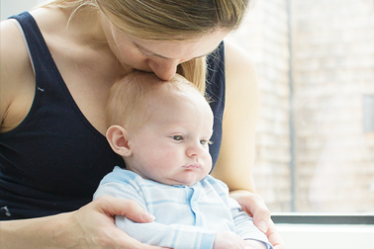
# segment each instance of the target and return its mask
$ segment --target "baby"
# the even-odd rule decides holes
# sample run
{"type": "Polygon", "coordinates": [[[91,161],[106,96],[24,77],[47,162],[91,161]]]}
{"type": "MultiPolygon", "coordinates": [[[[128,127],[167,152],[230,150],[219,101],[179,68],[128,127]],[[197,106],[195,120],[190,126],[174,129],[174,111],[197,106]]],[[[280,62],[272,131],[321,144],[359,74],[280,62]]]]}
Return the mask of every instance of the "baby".
{"type": "Polygon", "coordinates": [[[180,75],[175,75],[170,81],[162,81],[152,73],[135,72],[117,81],[112,87],[107,106],[107,138],[113,151],[122,156],[126,164],[126,169],[115,167],[113,171],[104,177],[94,195],[94,199],[104,195],[134,200],[155,217],[155,221],[148,223],[136,223],[122,216],[116,216],[116,225],[132,237],[143,243],[165,247],[187,249],[198,248],[209,249],[238,248],[269,249],[273,248],[265,235],[254,226],[252,218],[245,213],[234,199],[230,198],[228,187],[222,182],[208,175],[212,168],[212,159],[209,153],[210,138],[213,132],[213,113],[207,101],[195,86],[180,75]]]}

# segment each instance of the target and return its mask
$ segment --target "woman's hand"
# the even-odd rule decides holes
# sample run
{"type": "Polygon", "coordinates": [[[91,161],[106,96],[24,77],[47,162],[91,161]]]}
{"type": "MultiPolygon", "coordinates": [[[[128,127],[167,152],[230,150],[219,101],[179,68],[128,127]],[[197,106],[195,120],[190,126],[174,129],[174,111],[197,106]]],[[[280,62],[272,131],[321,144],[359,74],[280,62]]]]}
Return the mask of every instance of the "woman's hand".
{"type": "Polygon", "coordinates": [[[75,232],[70,235],[75,237],[70,241],[74,243],[68,246],[71,248],[95,248],[99,249],[103,248],[107,249],[114,248],[131,248],[152,249],[161,248],[143,244],[130,237],[114,225],[114,215],[122,215],[136,222],[151,222],[155,218],[143,210],[135,201],[131,200],[118,199],[110,196],[104,196],[83,207],[71,215],[69,220],[75,232]]]}
{"type": "Polygon", "coordinates": [[[253,216],[254,223],[259,229],[265,233],[268,238],[270,243],[274,246],[274,249],[286,249],[285,243],[276,229],[275,225],[271,219],[269,211],[261,197],[248,191],[237,190],[239,191],[234,191],[230,192],[230,197],[234,198],[241,206],[243,210],[248,213],[252,218],[253,216]]]}

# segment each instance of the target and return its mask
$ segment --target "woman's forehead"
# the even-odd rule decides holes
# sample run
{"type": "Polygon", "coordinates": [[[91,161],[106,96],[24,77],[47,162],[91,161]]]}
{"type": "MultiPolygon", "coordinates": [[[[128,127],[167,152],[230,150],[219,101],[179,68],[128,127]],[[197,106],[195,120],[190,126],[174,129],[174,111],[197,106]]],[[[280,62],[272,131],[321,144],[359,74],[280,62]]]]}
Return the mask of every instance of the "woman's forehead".
{"type": "Polygon", "coordinates": [[[164,59],[195,58],[205,56],[213,52],[228,33],[228,31],[218,30],[216,32],[210,33],[199,38],[190,39],[186,40],[149,40],[133,37],[131,38],[135,46],[147,53],[164,59]]]}

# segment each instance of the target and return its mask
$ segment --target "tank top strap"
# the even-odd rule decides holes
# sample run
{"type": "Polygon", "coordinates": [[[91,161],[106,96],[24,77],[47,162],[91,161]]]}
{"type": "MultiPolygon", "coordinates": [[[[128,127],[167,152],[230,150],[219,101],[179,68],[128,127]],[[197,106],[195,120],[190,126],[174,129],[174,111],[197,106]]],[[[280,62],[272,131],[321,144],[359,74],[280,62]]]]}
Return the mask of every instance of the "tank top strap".
{"type": "Polygon", "coordinates": [[[225,103],[225,85],[226,81],[225,76],[225,55],[224,42],[221,42],[217,49],[207,57],[207,70],[206,89],[206,93],[208,96],[210,101],[210,105],[214,114],[214,121],[213,134],[211,138],[212,143],[210,146],[210,151],[212,158],[214,166],[218,158],[221,146],[222,138],[222,128],[223,118],[225,103]]]}
{"type": "Polygon", "coordinates": [[[37,89],[41,91],[46,87],[44,82],[53,83],[53,81],[48,81],[45,77],[50,78],[47,76],[53,74],[54,77],[58,77],[62,81],[63,81],[61,76],[53,59],[46,43],[35,20],[29,12],[24,12],[20,14],[12,16],[8,19],[16,19],[21,28],[21,31],[24,37],[29,53],[31,63],[33,67],[36,79],[37,89]]]}

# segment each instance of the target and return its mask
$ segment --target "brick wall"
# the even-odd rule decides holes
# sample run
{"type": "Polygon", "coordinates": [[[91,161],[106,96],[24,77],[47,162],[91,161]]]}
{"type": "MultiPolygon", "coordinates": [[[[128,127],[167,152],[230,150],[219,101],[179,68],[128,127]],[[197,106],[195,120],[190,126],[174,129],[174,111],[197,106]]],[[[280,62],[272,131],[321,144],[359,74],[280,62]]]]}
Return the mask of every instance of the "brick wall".
{"type": "Polygon", "coordinates": [[[258,81],[260,92],[260,119],[257,127],[256,140],[256,159],[254,171],[254,175],[257,192],[265,199],[267,204],[271,210],[290,210],[291,193],[290,174],[289,166],[290,158],[289,108],[289,60],[290,56],[288,46],[289,42],[288,17],[286,0],[270,0],[266,1],[255,1],[245,20],[240,29],[231,35],[230,39],[232,39],[249,52],[256,66],[258,77],[258,81]]]}
{"type": "Polygon", "coordinates": [[[294,91],[295,139],[296,189],[296,210],[300,211],[345,212],[374,211],[374,162],[372,142],[372,137],[364,132],[363,118],[363,98],[365,94],[374,94],[374,53],[373,0],[319,0],[292,0],[292,69],[294,91]]]}
{"type": "Polygon", "coordinates": [[[249,52],[255,62],[258,74],[261,104],[260,117],[256,138],[255,181],[258,193],[263,196],[271,211],[291,211],[293,205],[296,211],[340,212],[374,211],[374,147],[373,132],[364,132],[364,96],[374,94],[374,53],[373,0],[257,0],[240,29],[230,36],[233,40],[249,52]],[[292,157],[290,146],[291,138],[294,142],[295,187],[292,191],[290,164],[292,157]],[[294,129],[291,136],[289,123],[290,110],[294,118],[294,129]],[[290,84],[293,90],[290,102],[290,84]],[[288,38],[291,33],[291,44],[288,38]]]}

